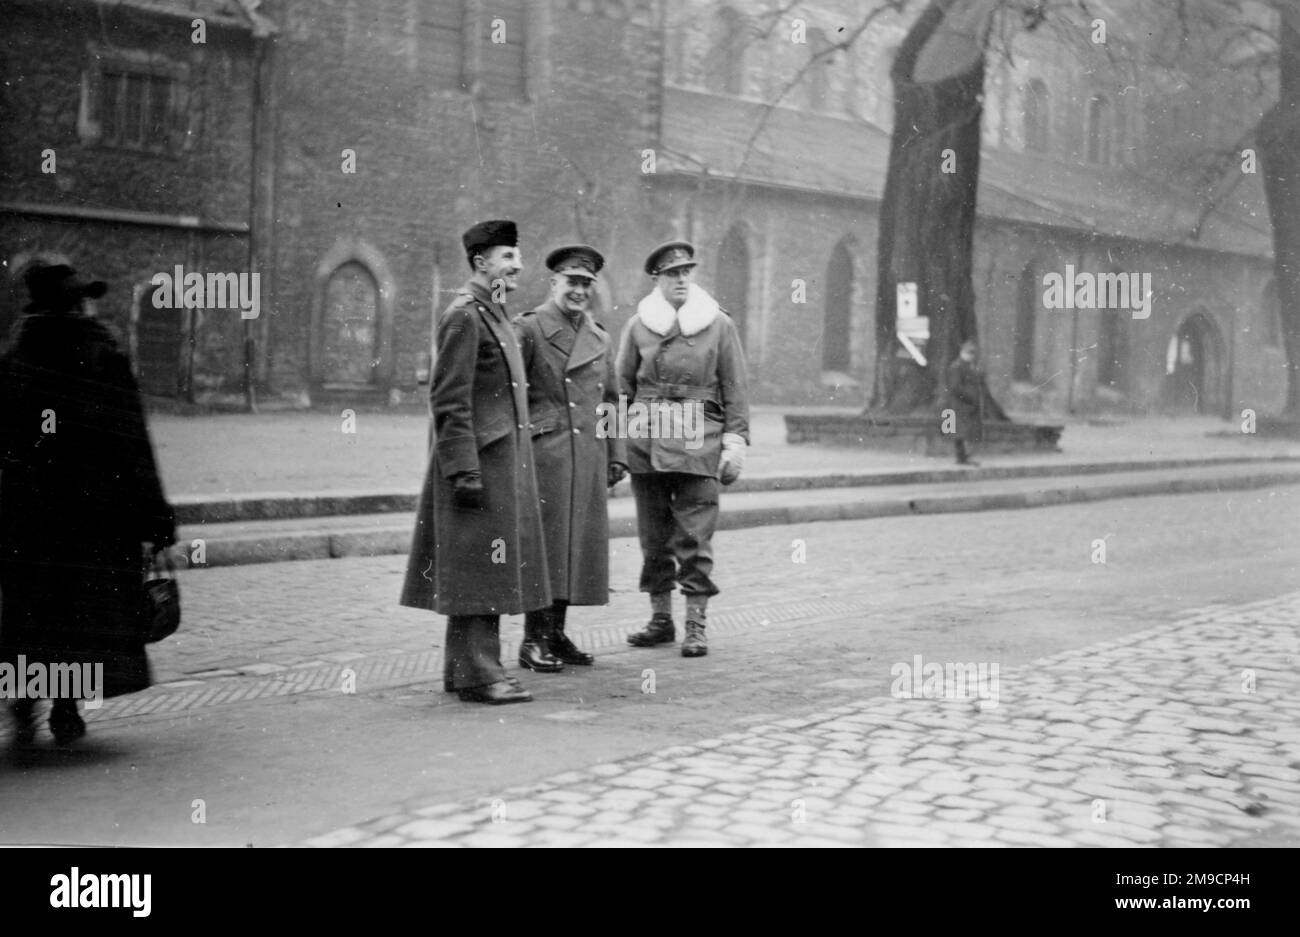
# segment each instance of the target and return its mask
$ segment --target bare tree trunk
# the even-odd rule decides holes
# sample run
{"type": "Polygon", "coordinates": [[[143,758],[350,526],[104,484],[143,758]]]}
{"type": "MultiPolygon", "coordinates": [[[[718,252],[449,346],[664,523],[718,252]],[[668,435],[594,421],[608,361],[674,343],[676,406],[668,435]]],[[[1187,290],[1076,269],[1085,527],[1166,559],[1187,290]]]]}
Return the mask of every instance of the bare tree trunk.
{"type": "MultiPolygon", "coordinates": [[[[870,410],[883,413],[932,414],[946,391],[945,372],[964,340],[976,338],[975,299],[972,278],[973,235],[979,170],[985,42],[989,19],[999,0],[932,0],[901,44],[891,72],[895,98],[894,126],[880,222],[876,308],[876,345],[880,355],[876,391],[870,410]],[[924,370],[902,357],[895,334],[897,285],[901,282],[916,282],[919,314],[929,318],[930,333],[924,370]]],[[[984,410],[995,418],[1003,414],[991,398],[984,410]]]]}
{"type": "Polygon", "coordinates": [[[1287,388],[1284,416],[1300,420],[1300,12],[1294,6],[1278,4],[1282,22],[1279,35],[1280,72],[1278,101],[1261,119],[1258,136],[1264,185],[1273,227],[1276,279],[1286,360],[1287,388]]]}

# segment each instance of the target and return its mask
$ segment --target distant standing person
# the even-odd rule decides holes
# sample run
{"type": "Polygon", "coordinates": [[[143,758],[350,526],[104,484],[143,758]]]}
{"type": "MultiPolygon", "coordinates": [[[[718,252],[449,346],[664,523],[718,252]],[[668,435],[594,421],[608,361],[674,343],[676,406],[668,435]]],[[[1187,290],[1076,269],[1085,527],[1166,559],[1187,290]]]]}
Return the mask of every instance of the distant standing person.
{"type": "Polygon", "coordinates": [[[643,269],[656,282],[653,291],[639,302],[637,312],[623,330],[617,364],[621,393],[632,403],[642,403],[653,412],[658,404],[697,407],[702,413],[703,437],[697,449],[689,439],[668,437],[638,438],[629,432],[628,454],[643,560],[639,589],[650,594],[652,617],[644,629],[628,636],[628,643],[641,648],[676,641],[671,602],[674,585],[680,585],[687,601],[682,657],[707,655],[706,614],[708,599],[719,591],[710,576],[713,566],[712,540],[719,513],[719,481],[727,486],[740,476],[749,439],[749,421],[746,367],[736,326],[708,293],[691,281],[697,265],[694,246],[684,241],[671,241],[652,250],[643,269]]]}
{"type": "Polygon", "coordinates": [[[954,439],[957,465],[979,465],[971,459],[971,450],[982,441],[984,414],[983,410],[984,390],[983,375],[978,364],[978,347],[976,341],[968,340],[961,344],[958,358],[951,362],[947,370],[947,391],[946,406],[954,411],[954,439]]]}
{"type": "Polygon", "coordinates": [[[547,608],[551,600],[528,421],[527,377],[519,346],[504,305],[504,294],[515,289],[521,266],[515,223],[498,219],[473,225],[462,238],[472,276],[437,322],[437,353],[430,393],[435,438],[419,503],[401,605],[431,610],[448,616],[444,657],[444,690],[457,692],[462,700],[498,704],[530,701],[533,697],[505,672],[500,659],[499,616],[547,608]]]}
{"type": "Polygon", "coordinates": [[[565,633],[567,609],[571,605],[607,605],[609,598],[608,490],[627,474],[626,442],[614,433],[603,439],[596,431],[601,404],[617,407],[618,385],[611,338],[590,314],[593,288],[605,258],[586,244],[554,249],[545,261],[552,274],[550,300],[514,320],[528,376],[528,398],[552,598],[549,608],[526,613],[519,665],[540,672],[555,672],[565,665],[591,665],[595,657],[579,649],[565,633]]]}
{"type": "MultiPolygon", "coordinates": [[[[104,296],[107,286],[101,281],[85,281],[67,264],[36,261],[23,274],[31,300],[15,327],[12,345],[0,361],[0,661],[16,668],[18,656],[45,667],[50,692],[54,665],[103,668],[100,692],[106,698],[144,689],[152,683],[142,632],[143,544],[157,552],[175,543],[174,513],[163,494],[138,388],[128,360],[107,328],[84,312],[83,299],[104,296]]],[[[86,733],[75,699],[65,696],[54,700],[48,724],[56,741],[65,745],[86,733]]],[[[35,701],[25,697],[10,704],[20,747],[35,739],[35,701]]]]}

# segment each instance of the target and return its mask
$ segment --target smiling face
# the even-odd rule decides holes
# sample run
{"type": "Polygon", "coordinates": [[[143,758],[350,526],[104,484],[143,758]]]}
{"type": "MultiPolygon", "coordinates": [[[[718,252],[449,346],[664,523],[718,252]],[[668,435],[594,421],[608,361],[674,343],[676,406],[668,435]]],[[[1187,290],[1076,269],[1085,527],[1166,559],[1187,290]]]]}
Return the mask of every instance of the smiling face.
{"type": "Polygon", "coordinates": [[[591,303],[591,295],[595,284],[591,278],[577,274],[558,273],[551,277],[551,297],[557,307],[570,316],[576,316],[589,310],[591,303]]]}
{"type": "Polygon", "coordinates": [[[475,271],[482,275],[493,289],[499,281],[507,291],[514,291],[518,285],[518,275],[522,268],[521,254],[518,247],[494,246],[474,258],[475,271]]]}
{"type": "Polygon", "coordinates": [[[692,281],[695,270],[695,265],[687,265],[674,268],[659,274],[655,277],[657,288],[668,302],[675,308],[679,308],[685,303],[689,293],[689,286],[692,281]]]}

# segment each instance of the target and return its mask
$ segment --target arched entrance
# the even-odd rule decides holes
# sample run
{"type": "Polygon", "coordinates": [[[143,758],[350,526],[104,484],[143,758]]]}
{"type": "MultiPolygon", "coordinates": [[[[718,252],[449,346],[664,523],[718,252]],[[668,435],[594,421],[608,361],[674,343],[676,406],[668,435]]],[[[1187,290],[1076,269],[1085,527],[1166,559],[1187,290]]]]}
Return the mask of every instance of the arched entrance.
{"type": "Polygon", "coordinates": [[[392,383],[394,362],[392,349],[394,281],[382,254],[364,242],[343,242],[337,243],[316,268],[316,289],[309,346],[309,371],[314,398],[341,396],[359,402],[384,402],[392,383]]]}
{"type": "Polygon", "coordinates": [[[1164,403],[1165,409],[1175,413],[1214,414],[1222,408],[1223,380],[1223,365],[1222,342],[1218,329],[1205,312],[1196,312],[1183,320],[1167,346],[1164,403]]]}
{"type": "Polygon", "coordinates": [[[748,292],[750,279],[749,253],[741,227],[737,225],[731,228],[724,240],[719,251],[716,284],[717,293],[716,300],[734,321],[743,346],[745,342],[748,292]]]}
{"type": "Polygon", "coordinates": [[[826,280],[826,302],[824,316],[822,360],[822,370],[849,373],[852,363],[851,330],[851,315],[854,269],[852,257],[843,239],[835,246],[827,269],[826,280]]]}

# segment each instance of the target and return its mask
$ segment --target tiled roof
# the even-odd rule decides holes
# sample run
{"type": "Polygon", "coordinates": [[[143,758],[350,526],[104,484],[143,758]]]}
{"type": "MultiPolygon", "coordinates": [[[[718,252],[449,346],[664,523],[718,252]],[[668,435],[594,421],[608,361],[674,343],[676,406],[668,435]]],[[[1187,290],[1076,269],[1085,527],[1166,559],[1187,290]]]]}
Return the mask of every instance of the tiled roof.
{"type": "MultiPolygon", "coordinates": [[[[983,152],[978,202],[981,217],[1065,227],[1085,232],[1263,256],[1271,255],[1270,224],[1261,189],[1254,176],[1206,219],[1197,240],[1189,237],[1203,203],[1190,192],[1144,176],[1130,168],[1099,169],[995,148],[983,152]]],[[[697,91],[671,87],[665,89],[659,172],[697,174],[705,167],[711,175],[767,185],[866,199],[881,199],[889,151],[889,136],[875,125],[697,91]],[[766,110],[766,122],[750,148],[750,141],[766,110]]]]}
{"type": "Polygon", "coordinates": [[[270,27],[270,21],[257,11],[261,0],[93,0],[98,4],[109,7],[116,6],[132,8],[147,12],[185,17],[200,17],[221,22],[242,24],[251,29],[265,30],[270,27]]]}

